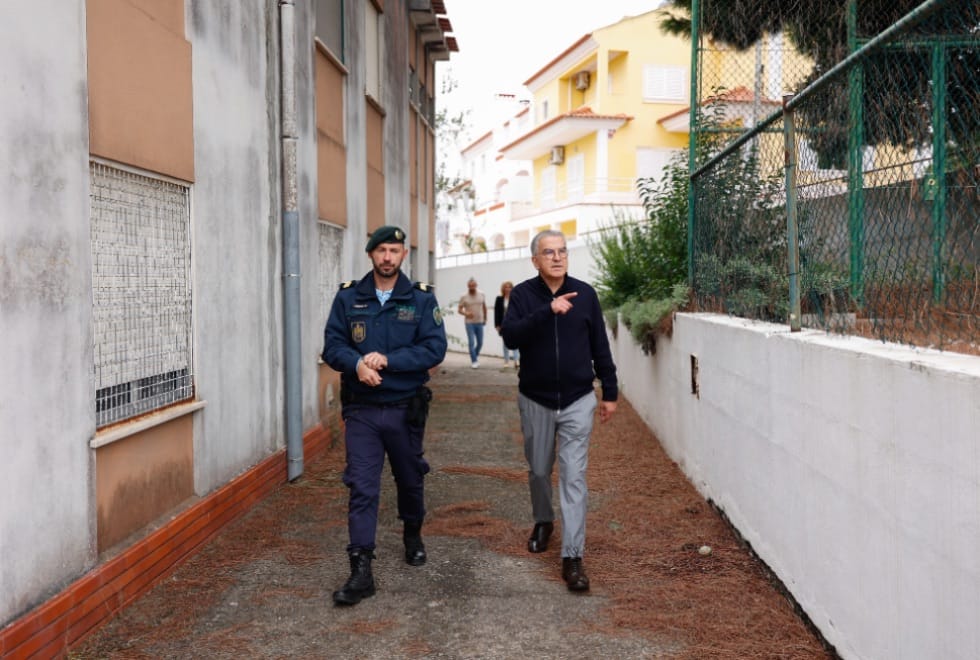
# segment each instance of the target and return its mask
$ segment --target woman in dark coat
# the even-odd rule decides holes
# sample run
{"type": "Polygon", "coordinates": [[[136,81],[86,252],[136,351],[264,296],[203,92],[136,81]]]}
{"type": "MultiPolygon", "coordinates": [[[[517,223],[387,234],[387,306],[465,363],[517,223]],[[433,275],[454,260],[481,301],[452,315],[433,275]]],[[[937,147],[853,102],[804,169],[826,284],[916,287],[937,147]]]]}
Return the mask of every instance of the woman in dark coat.
{"type": "MultiPolygon", "coordinates": [[[[513,288],[513,284],[509,281],[505,281],[501,286],[501,295],[496,297],[494,308],[494,325],[498,334],[500,334],[509,301],[510,293],[513,288]]],[[[505,367],[512,360],[515,369],[519,367],[519,353],[517,349],[508,349],[505,344],[503,347],[503,354],[505,361],[505,367]]]]}

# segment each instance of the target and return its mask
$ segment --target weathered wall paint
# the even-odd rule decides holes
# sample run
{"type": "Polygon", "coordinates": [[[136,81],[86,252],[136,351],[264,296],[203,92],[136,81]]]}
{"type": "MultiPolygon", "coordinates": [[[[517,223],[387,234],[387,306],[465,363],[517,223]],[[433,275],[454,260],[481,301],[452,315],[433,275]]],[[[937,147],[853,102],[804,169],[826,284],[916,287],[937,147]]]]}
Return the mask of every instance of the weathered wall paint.
{"type": "Polygon", "coordinates": [[[3,63],[0,110],[0,291],[0,458],[5,470],[0,485],[0,625],[95,563],[95,546],[91,464],[88,442],[95,430],[91,317],[91,262],[88,217],[88,140],[84,1],[40,0],[6,6],[0,26],[0,59],[3,63]]]}

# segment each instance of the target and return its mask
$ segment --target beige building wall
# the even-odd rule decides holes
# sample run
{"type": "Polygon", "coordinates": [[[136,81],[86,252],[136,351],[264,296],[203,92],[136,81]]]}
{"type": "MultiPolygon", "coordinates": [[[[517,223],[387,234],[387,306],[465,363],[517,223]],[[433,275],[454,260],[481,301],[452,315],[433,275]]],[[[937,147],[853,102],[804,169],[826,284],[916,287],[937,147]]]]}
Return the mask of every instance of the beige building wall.
{"type": "Polygon", "coordinates": [[[318,214],[320,218],[340,226],[347,226],[347,164],[346,141],[343,110],[347,69],[324,49],[317,46],[314,65],[316,101],[317,155],[317,180],[318,214]]]}
{"type": "Polygon", "coordinates": [[[109,548],[193,496],[193,440],[191,416],[184,416],[96,449],[96,494],[98,546],[100,552],[109,548]]]}
{"type": "Polygon", "coordinates": [[[183,0],[88,0],[87,10],[90,152],[95,155],[187,181],[194,181],[194,167],[191,47],[183,32],[183,0]]]}

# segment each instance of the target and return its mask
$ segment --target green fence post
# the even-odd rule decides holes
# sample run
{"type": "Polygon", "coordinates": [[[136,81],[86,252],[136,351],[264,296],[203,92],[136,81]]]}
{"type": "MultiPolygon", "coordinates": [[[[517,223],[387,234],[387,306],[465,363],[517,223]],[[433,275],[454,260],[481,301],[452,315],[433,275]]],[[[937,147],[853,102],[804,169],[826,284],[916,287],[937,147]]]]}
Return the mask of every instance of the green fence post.
{"type": "Polygon", "coordinates": [[[691,7],[691,44],[690,95],[689,128],[689,175],[687,245],[688,273],[688,285],[694,291],[694,243],[696,219],[696,180],[694,176],[697,165],[697,126],[699,98],[698,76],[700,5],[700,0],[692,0],[691,7]]]}
{"type": "MultiPolygon", "coordinates": [[[[863,96],[864,78],[863,64],[857,61],[848,72],[849,110],[848,155],[848,216],[850,279],[851,295],[854,300],[863,303],[864,297],[864,189],[863,162],[864,128],[863,96]]],[[[854,53],[857,49],[857,0],[848,0],[847,24],[849,53],[854,53]]]]}
{"type": "Polygon", "coordinates": [[[785,163],[785,184],[789,289],[789,324],[792,332],[798,332],[801,328],[801,306],[799,280],[799,241],[797,203],[797,154],[794,111],[788,104],[793,98],[792,93],[783,96],[783,124],[785,163]]]}
{"type": "Polygon", "coordinates": [[[932,135],[932,170],[934,197],[932,211],[932,268],[933,300],[938,303],[942,300],[945,289],[945,247],[947,228],[946,206],[947,195],[946,169],[947,165],[946,126],[946,93],[947,89],[946,62],[946,49],[942,43],[935,43],[932,48],[932,135]]]}

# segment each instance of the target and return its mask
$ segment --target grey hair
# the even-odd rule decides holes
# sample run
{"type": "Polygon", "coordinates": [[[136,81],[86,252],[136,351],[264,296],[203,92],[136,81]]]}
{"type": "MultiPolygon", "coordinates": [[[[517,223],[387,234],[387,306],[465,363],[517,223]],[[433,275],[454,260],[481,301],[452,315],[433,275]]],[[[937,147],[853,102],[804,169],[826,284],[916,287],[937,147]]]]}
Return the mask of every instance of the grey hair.
{"type": "Polygon", "coordinates": [[[547,237],[561,237],[567,245],[567,239],[561,230],[549,229],[540,232],[534,236],[530,244],[531,256],[537,255],[537,250],[540,240],[547,237]]]}

